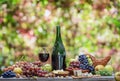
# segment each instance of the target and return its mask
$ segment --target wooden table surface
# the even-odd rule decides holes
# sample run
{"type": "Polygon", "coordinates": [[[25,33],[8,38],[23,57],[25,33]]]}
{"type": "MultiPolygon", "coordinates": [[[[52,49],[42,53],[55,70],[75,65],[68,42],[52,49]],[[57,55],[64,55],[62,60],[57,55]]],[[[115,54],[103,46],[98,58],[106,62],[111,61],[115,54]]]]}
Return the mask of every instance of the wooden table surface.
{"type": "Polygon", "coordinates": [[[37,79],[29,78],[0,78],[0,81],[115,81],[114,76],[100,76],[102,77],[88,78],[77,79],[69,78],[56,78],[58,77],[54,78],[35,78],[37,79]]]}

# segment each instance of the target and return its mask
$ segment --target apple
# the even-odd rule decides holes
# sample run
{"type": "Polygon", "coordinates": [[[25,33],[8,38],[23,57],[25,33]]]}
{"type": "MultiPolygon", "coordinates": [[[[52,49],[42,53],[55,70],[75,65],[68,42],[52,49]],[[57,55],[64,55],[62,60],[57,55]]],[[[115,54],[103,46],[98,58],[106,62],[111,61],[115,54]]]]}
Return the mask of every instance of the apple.
{"type": "Polygon", "coordinates": [[[120,81],[120,72],[116,72],[115,75],[115,77],[116,81],[120,81]]]}
{"type": "Polygon", "coordinates": [[[97,65],[95,68],[96,71],[103,70],[104,68],[104,66],[102,65],[97,65]]]}
{"type": "Polygon", "coordinates": [[[107,71],[112,72],[113,72],[113,67],[110,65],[106,65],[104,69],[107,71]]]}
{"type": "Polygon", "coordinates": [[[15,72],[17,74],[22,74],[23,71],[22,70],[20,67],[15,67],[17,68],[14,68],[13,72],[15,72]]]}

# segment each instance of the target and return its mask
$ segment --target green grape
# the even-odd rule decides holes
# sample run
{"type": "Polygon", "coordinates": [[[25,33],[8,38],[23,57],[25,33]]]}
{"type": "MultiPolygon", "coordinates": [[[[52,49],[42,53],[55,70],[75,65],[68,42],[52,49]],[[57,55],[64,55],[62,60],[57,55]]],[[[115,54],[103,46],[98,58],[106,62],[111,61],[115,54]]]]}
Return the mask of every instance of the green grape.
{"type": "Polygon", "coordinates": [[[42,69],[42,70],[50,72],[51,70],[52,72],[52,66],[49,64],[47,64],[41,67],[42,69]]]}
{"type": "Polygon", "coordinates": [[[95,74],[100,75],[100,71],[96,71],[95,74]]]}
{"type": "Polygon", "coordinates": [[[89,65],[92,65],[93,63],[91,59],[92,58],[87,57],[87,59],[89,63],[89,65]]]}
{"type": "Polygon", "coordinates": [[[103,76],[111,76],[112,74],[113,73],[107,70],[103,69],[103,70],[96,71],[96,74],[103,76]]]}

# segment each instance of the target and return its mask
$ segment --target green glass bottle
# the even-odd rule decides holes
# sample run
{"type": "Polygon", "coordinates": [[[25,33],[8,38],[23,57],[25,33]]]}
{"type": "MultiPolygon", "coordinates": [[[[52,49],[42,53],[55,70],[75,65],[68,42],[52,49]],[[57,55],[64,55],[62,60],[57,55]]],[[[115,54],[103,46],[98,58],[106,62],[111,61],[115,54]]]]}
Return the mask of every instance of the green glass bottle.
{"type": "Polygon", "coordinates": [[[61,69],[65,70],[66,66],[66,60],[65,62],[66,58],[66,53],[61,37],[60,26],[56,26],[56,40],[53,48],[52,55],[52,70],[61,70],[61,69]]]}

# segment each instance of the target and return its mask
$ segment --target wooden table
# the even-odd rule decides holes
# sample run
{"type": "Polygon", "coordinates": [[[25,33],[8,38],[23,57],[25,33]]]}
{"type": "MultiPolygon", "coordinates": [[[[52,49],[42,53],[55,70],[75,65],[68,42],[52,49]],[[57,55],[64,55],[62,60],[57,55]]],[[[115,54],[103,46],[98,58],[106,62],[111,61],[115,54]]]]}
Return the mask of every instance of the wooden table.
{"type": "Polygon", "coordinates": [[[0,78],[0,81],[115,81],[114,76],[100,76],[102,77],[88,78],[77,79],[69,78],[56,78],[58,77],[54,78],[35,78],[37,79],[29,78],[0,78]]]}

